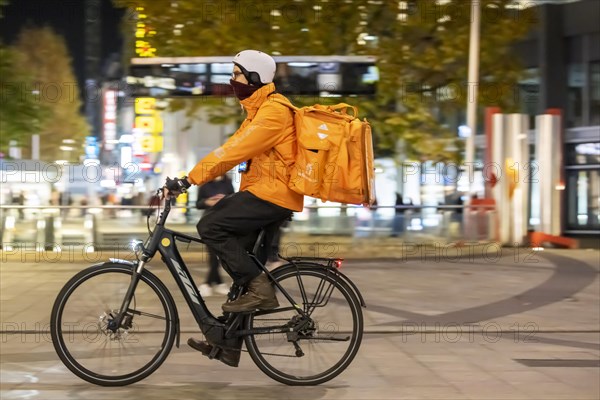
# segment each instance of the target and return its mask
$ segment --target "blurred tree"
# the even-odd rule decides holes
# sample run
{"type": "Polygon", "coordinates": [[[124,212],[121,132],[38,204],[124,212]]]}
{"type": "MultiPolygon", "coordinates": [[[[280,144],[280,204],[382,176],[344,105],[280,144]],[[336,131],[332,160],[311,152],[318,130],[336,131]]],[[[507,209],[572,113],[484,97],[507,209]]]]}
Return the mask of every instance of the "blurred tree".
{"type": "Polygon", "coordinates": [[[0,84],[2,88],[2,95],[0,99],[0,152],[8,156],[9,141],[15,141],[18,146],[26,145],[29,141],[31,134],[39,131],[40,124],[44,121],[48,114],[46,108],[36,100],[34,96],[23,91],[24,87],[31,87],[32,78],[16,60],[17,56],[14,49],[0,43],[0,84]]]}
{"type": "MultiPolygon", "coordinates": [[[[40,158],[45,161],[53,161],[65,158],[69,161],[78,161],[82,148],[85,136],[89,134],[90,130],[85,118],[80,114],[81,103],[77,81],[72,70],[71,61],[64,39],[53,31],[50,27],[36,28],[27,27],[22,30],[14,46],[15,63],[29,79],[24,84],[19,86],[19,95],[34,102],[37,108],[46,111],[45,119],[37,121],[38,126],[32,124],[29,134],[40,133],[40,158]]],[[[24,147],[29,147],[29,141],[25,141],[24,147]]]]}
{"type": "MultiPolygon", "coordinates": [[[[213,56],[231,55],[245,48],[259,49],[274,55],[345,55],[368,54],[377,56],[380,76],[375,98],[350,98],[372,122],[379,153],[394,154],[399,139],[403,139],[407,156],[418,159],[458,161],[460,141],[447,120],[462,121],[470,88],[467,82],[470,0],[417,0],[395,1],[373,0],[327,1],[305,0],[273,0],[265,3],[246,0],[140,0],[135,3],[144,17],[144,35],[159,56],[213,56]]],[[[517,107],[518,80],[522,70],[511,50],[511,44],[526,35],[535,21],[532,9],[516,9],[512,0],[482,0],[481,64],[480,106],[497,105],[509,112],[517,107]]],[[[225,104],[220,101],[217,115],[236,115],[240,113],[222,113],[225,104]]],[[[117,5],[125,7],[132,3],[128,0],[113,0],[117,5]]],[[[192,100],[177,100],[177,107],[184,107],[183,103],[194,104],[192,100]]],[[[135,31],[135,18],[131,19],[130,35],[135,31]]],[[[324,104],[332,99],[317,99],[324,104]]],[[[303,100],[293,99],[302,106],[303,100]]]]}
{"type": "MultiPolygon", "coordinates": [[[[15,61],[15,55],[14,50],[0,42],[0,87],[3,89],[0,97],[0,152],[4,157],[8,155],[9,143],[13,140],[18,146],[22,145],[29,136],[32,130],[37,130],[37,126],[36,122],[42,121],[44,117],[44,110],[35,102],[31,96],[22,96],[18,88],[26,84],[32,80],[21,68],[15,61]]],[[[0,20],[4,17],[2,13],[2,8],[10,3],[6,0],[0,0],[0,20]]]]}
{"type": "MultiPolygon", "coordinates": [[[[146,40],[156,49],[157,56],[220,56],[234,54],[245,48],[258,48],[271,54],[304,54],[309,55],[348,54],[357,52],[356,37],[362,28],[360,24],[363,13],[357,12],[373,2],[369,0],[337,1],[325,2],[310,0],[279,0],[267,1],[241,0],[141,0],[133,2],[129,0],[112,0],[118,7],[135,7],[143,16],[144,26],[129,30],[128,34],[145,33],[146,40]]],[[[129,12],[126,17],[132,27],[136,27],[135,13],[129,12]]]]}
{"type": "Polygon", "coordinates": [[[9,4],[8,0],[0,0],[0,18],[3,18],[2,10],[2,6],[3,7],[9,4]]]}
{"type": "MultiPolygon", "coordinates": [[[[368,107],[376,107],[374,122],[381,139],[380,146],[393,149],[398,136],[407,140],[409,155],[422,160],[448,157],[456,161],[459,153],[452,149],[463,144],[456,137],[456,132],[449,131],[446,120],[450,118],[461,124],[466,123],[463,111],[476,86],[467,82],[468,56],[471,14],[471,1],[457,0],[445,1],[414,0],[399,2],[381,2],[380,6],[368,8],[370,33],[378,38],[373,52],[377,56],[380,75],[377,97],[368,107]],[[446,140],[429,140],[435,138],[446,138],[446,140]]],[[[480,79],[478,88],[480,109],[485,106],[499,106],[506,112],[517,111],[519,104],[519,80],[523,75],[523,69],[511,48],[516,41],[525,37],[536,22],[535,8],[517,8],[512,0],[481,0],[480,79]]],[[[482,127],[482,117],[478,126],[482,127]]]]}

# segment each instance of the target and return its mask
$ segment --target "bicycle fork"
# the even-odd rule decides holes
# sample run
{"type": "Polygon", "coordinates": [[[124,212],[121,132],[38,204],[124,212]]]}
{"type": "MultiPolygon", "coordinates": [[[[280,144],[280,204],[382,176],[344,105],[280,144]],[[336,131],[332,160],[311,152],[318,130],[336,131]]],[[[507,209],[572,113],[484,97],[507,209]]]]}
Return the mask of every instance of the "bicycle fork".
{"type": "Polygon", "coordinates": [[[118,314],[114,320],[109,322],[108,329],[116,333],[119,328],[123,328],[128,329],[131,325],[131,318],[125,318],[127,310],[128,310],[135,291],[139,282],[145,263],[144,261],[140,260],[136,268],[133,268],[131,280],[125,295],[120,309],[118,314]]]}

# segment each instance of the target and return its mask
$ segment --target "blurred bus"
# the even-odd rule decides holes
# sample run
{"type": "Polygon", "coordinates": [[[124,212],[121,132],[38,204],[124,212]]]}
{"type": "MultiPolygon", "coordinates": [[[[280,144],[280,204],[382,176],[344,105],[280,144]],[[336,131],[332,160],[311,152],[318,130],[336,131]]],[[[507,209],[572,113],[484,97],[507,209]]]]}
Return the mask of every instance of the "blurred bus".
{"type": "MultiPolygon", "coordinates": [[[[132,58],[126,82],[131,96],[136,97],[226,96],[233,95],[229,82],[233,68],[232,57],[174,57],[152,58],[132,58]]],[[[279,92],[285,95],[316,96],[366,96],[375,94],[375,86],[379,78],[374,56],[275,56],[277,71],[274,81],[279,92]]]]}

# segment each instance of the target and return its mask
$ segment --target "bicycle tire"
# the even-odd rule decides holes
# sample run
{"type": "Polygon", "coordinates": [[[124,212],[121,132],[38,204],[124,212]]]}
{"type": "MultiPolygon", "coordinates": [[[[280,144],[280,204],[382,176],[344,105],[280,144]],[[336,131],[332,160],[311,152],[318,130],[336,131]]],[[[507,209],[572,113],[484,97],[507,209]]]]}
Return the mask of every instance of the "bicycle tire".
{"type": "MultiPolygon", "coordinates": [[[[272,272],[273,278],[288,290],[286,280],[310,277],[330,283],[341,296],[339,302],[346,301],[349,309],[352,321],[351,335],[346,348],[341,356],[331,367],[312,375],[303,376],[298,370],[290,371],[285,371],[271,361],[267,360],[267,355],[272,359],[279,357],[289,357],[292,362],[292,368],[299,368],[294,365],[303,359],[287,354],[268,354],[268,347],[276,347],[274,335],[267,340],[262,339],[260,335],[249,335],[245,337],[246,347],[254,363],[267,375],[273,379],[284,384],[294,386],[309,386],[321,384],[334,378],[344,371],[354,359],[361,345],[364,327],[361,303],[354,291],[348,284],[329,267],[323,265],[311,263],[298,263],[295,265],[289,264],[281,266],[272,272]],[[268,342],[263,346],[260,342],[268,342]]],[[[255,313],[248,316],[246,320],[246,329],[260,328],[260,321],[257,325],[258,318],[255,313]]],[[[285,340],[281,339],[281,343],[285,347],[285,340]]],[[[300,345],[304,345],[305,341],[299,341],[300,345]]],[[[274,311],[269,316],[278,314],[274,311]]],[[[323,345],[325,354],[328,350],[323,345]]],[[[283,352],[292,351],[287,349],[283,352]]],[[[319,350],[315,353],[320,355],[319,350]]],[[[323,321],[316,321],[317,324],[323,321]]],[[[309,338],[305,342],[310,342],[309,338]]],[[[337,309],[336,313],[341,310],[337,309]]]]}
{"type": "MultiPolygon", "coordinates": [[[[92,266],[79,272],[65,284],[55,300],[51,315],[50,327],[53,344],[58,356],[68,369],[80,378],[94,384],[105,386],[125,386],[142,380],[158,369],[170,352],[177,334],[178,314],[173,299],[165,285],[151,272],[144,269],[129,310],[136,307],[135,303],[142,293],[154,294],[159,303],[149,305],[164,311],[164,334],[158,331],[157,352],[139,368],[129,372],[113,375],[96,371],[82,363],[82,359],[89,360],[102,359],[102,366],[106,361],[84,347],[93,345],[96,340],[90,340],[90,332],[94,333],[92,317],[87,321],[65,313],[65,307],[86,310],[86,306],[78,304],[71,306],[69,300],[74,296],[73,302],[77,302],[79,287],[83,292],[87,287],[86,283],[92,282],[91,290],[98,287],[106,280],[110,284],[122,290],[122,286],[129,282],[135,266],[113,263],[105,263],[92,266]],[[81,349],[77,349],[75,340],[80,334],[83,339],[81,349]],[[80,325],[84,328],[79,332],[71,327],[80,325]],[[73,353],[83,352],[86,357],[82,357],[73,353]],[[65,340],[65,332],[69,339],[65,340]],[[73,318],[68,324],[69,318],[73,318]]],[[[127,348],[125,342],[138,343],[144,341],[148,342],[154,333],[149,330],[145,332],[141,330],[134,333],[138,337],[133,341],[129,331],[134,332],[138,326],[144,327],[145,318],[139,325],[134,315],[131,327],[127,332],[119,330],[118,339],[110,338],[111,333],[101,328],[107,312],[105,309],[97,322],[96,338],[100,341],[104,340],[104,351],[108,345],[110,351],[130,360],[125,362],[132,362],[136,355],[124,354],[127,348]],[[120,342],[113,347],[113,342],[120,342]]],[[[116,295],[110,302],[120,307],[124,297],[116,295]]],[[[159,331],[162,317],[156,310],[156,314],[144,313],[159,321],[159,331]]],[[[99,308],[92,304],[90,312],[98,312],[99,308]]],[[[146,315],[136,314],[138,319],[146,315]]],[[[99,314],[91,314],[95,317],[99,314]]]]}

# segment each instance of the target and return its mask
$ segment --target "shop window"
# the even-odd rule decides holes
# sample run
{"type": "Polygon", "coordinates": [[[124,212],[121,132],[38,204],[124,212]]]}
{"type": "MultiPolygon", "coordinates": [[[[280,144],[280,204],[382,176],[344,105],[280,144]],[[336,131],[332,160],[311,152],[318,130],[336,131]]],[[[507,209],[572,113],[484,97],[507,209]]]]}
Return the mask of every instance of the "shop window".
{"type": "Polygon", "coordinates": [[[581,230],[600,230],[600,170],[572,170],[567,172],[567,181],[569,189],[567,193],[568,197],[568,221],[567,219],[568,229],[581,230]]]}
{"type": "Polygon", "coordinates": [[[566,147],[566,165],[600,165],[600,142],[591,143],[586,143],[568,144],[566,147]]]}

